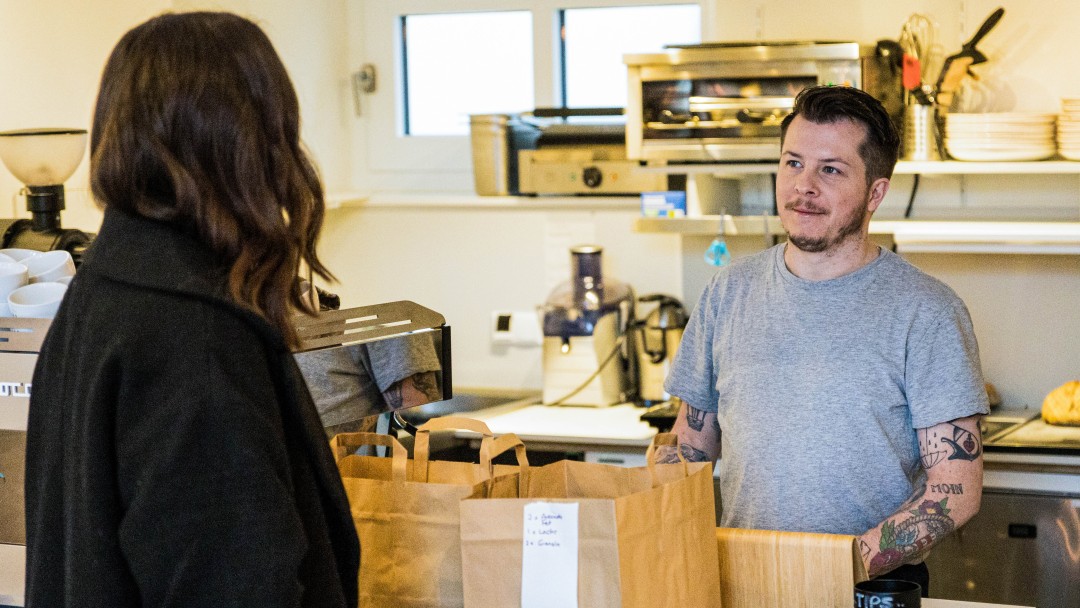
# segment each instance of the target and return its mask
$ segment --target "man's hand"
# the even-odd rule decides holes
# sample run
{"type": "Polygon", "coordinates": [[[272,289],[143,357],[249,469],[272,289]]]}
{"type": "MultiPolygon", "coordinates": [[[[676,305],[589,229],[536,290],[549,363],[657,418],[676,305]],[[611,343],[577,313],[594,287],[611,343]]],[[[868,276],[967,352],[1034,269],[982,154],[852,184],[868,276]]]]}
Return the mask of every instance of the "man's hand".
{"type": "MultiPolygon", "coordinates": [[[[715,462],[720,450],[720,430],[716,413],[710,413],[694,408],[688,403],[682,402],[672,432],[679,436],[679,451],[687,462],[715,462]]],[[[657,463],[677,463],[680,459],[672,446],[661,446],[657,452],[657,463]]]]}
{"type": "Polygon", "coordinates": [[[890,571],[901,565],[923,561],[932,546],[974,516],[979,510],[982,488],[982,442],[979,427],[979,415],[947,422],[925,429],[917,429],[922,464],[928,475],[925,489],[906,503],[892,516],[860,537],[860,551],[869,576],[874,577],[890,571]]]}

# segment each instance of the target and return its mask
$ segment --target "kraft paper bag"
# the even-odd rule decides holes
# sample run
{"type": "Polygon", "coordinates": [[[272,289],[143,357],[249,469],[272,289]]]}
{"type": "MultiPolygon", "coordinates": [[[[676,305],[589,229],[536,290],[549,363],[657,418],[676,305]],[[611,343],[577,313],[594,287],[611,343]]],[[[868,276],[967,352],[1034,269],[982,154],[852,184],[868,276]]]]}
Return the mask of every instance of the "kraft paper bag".
{"type": "MultiPolygon", "coordinates": [[[[459,500],[473,492],[476,484],[490,479],[492,472],[491,459],[511,447],[517,450],[518,462],[527,466],[523,443],[511,433],[496,440],[483,422],[453,417],[445,417],[431,420],[419,429],[414,450],[414,460],[408,460],[406,449],[393,436],[370,433],[347,433],[336,435],[331,441],[346,492],[361,546],[361,565],[359,574],[360,608],[457,608],[463,606],[459,521],[459,500]],[[468,429],[481,434],[480,464],[428,460],[428,440],[431,430],[468,429]],[[383,445],[391,448],[390,458],[356,455],[354,450],[365,445],[383,445]]],[[[517,467],[503,466],[500,471],[518,471],[517,467]]]]}
{"type": "Polygon", "coordinates": [[[476,492],[461,503],[461,543],[465,607],[522,607],[524,520],[526,506],[535,503],[577,504],[577,606],[584,608],[654,608],[660,606],[718,608],[721,604],[711,463],[655,464],[655,446],[675,444],[674,435],[658,435],[647,452],[648,467],[626,467],[563,460],[543,467],[524,468],[517,474],[495,477],[479,485],[476,492]]]}
{"type": "Polygon", "coordinates": [[[812,606],[816,608],[851,608],[854,583],[867,579],[855,536],[828,534],[717,528],[716,535],[719,558],[720,578],[724,608],[784,608],[792,606],[812,606]]]}

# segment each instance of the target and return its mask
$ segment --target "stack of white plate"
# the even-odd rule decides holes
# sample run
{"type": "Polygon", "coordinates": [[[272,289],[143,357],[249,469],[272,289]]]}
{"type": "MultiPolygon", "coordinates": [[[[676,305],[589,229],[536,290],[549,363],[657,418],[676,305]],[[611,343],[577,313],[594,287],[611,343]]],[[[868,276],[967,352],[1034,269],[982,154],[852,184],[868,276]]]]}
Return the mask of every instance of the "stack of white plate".
{"type": "Polygon", "coordinates": [[[949,155],[957,160],[974,161],[1031,161],[1047,159],[1056,154],[1055,130],[1056,114],[1049,113],[950,113],[946,115],[944,144],[949,155]]]}
{"type": "Polygon", "coordinates": [[[1080,160],[1080,98],[1064,98],[1062,102],[1062,113],[1058,118],[1058,126],[1057,141],[1059,154],[1065,159],[1074,160],[1080,160]]]}

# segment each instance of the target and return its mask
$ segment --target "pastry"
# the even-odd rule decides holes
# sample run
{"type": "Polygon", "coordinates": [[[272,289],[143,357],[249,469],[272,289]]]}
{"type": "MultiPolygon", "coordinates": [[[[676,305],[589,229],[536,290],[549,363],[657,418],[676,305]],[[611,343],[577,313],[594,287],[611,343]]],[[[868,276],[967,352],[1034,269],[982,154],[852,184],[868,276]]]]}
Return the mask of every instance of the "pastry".
{"type": "Polygon", "coordinates": [[[1043,403],[1041,413],[1043,419],[1047,424],[1062,425],[1071,425],[1080,426],[1080,381],[1070,381],[1055,389],[1048,394],[1043,403]]]}

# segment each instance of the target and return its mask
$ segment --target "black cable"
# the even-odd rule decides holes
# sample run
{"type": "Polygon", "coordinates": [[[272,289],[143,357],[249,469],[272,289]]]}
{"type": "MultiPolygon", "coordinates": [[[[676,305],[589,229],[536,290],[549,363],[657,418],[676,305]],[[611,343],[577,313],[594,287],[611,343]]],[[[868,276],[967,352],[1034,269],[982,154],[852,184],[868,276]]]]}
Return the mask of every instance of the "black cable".
{"type": "Polygon", "coordinates": [[[919,187],[921,174],[913,174],[913,183],[910,196],[904,216],[906,218],[910,218],[917,192],[919,187]]]}

